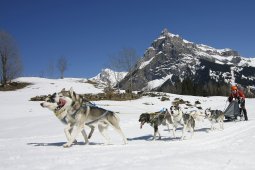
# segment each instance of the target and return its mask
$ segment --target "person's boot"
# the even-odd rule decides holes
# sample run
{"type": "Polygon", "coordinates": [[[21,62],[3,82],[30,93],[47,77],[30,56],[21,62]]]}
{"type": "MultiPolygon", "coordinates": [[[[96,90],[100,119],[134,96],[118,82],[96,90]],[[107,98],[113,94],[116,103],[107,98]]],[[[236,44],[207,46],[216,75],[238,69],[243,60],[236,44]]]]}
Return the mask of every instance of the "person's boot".
{"type": "Polygon", "coordinates": [[[235,115],[235,116],[236,121],[238,116],[239,116],[241,120],[242,116],[242,108],[240,108],[239,111],[238,115],[235,115]]]}
{"type": "Polygon", "coordinates": [[[248,121],[247,113],[246,109],[243,109],[243,110],[245,121],[248,121]]]}

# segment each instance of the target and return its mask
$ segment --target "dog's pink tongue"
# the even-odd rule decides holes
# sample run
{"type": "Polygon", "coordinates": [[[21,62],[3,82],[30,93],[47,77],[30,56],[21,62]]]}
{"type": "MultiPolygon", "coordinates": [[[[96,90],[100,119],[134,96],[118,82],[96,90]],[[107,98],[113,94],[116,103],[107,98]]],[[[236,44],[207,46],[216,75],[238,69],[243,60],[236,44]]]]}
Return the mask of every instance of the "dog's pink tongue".
{"type": "Polygon", "coordinates": [[[140,129],[142,129],[143,123],[140,124],[140,129]]]}
{"type": "Polygon", "coordinates": [[[59,105],[62,106],[64,106],[66,102],[65,100],[61,99],[59,101],[59,105]]]}

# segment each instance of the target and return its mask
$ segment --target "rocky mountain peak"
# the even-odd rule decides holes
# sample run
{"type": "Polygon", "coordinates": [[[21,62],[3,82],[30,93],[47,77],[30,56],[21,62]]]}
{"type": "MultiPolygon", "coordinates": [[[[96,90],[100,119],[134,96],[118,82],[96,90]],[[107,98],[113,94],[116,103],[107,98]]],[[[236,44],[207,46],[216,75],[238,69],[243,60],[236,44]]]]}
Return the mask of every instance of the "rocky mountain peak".
{"type": "Polygon", "coordinates": [[[163,29],[158,38],[153,41],[151,45],[146,51],[144,55],[136,66],[132,71],[132,73],[128,74],[120,83],[121,87],[126,90],[129,86],[129,80],[132,79],[134,90],[155,90],[171,92],[171,89],[175,88],[177,82],[182,82],[188,78],[191,81],[195,83],[196,87],[203,88],[206,90],[208,83],[227,86],[231,82],[237,83],[244,87],[251,86],[255,89],[255,59],[248,59],[240,56],[237,51],[228,48],[218,49],[206,45],[193,43],[182,38],[178,35],[173,34],[168,31],[168,29],[163,29]]]}
{"type": "Polygon", "coordinates": [[[169,32],[167,28],[164,28],[161,33],[162,36],[167,36],[167,35],[169,32]]]}
{"type": "Polygon", "coordinates": [[[161,33],[160,36],[163,37],[163,36],[166,37],[179,37],[179,35],[176,35],[170,32],[169,32],[167,28],[164,28],[161,33]]]}

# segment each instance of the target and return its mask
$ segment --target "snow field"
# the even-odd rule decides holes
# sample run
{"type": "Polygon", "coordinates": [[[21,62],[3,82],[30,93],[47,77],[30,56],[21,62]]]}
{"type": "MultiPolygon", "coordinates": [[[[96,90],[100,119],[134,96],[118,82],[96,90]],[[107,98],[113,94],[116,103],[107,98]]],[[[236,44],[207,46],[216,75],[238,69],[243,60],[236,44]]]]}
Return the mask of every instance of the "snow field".
{"type": "MultiPolygon", "coordinates": [[[[95,132],[90,140],[90,145],[83,145],[84,141],[81,134],[78,138],[78,144],[74,145],[70,148],[63,148],[62,146],[66,141],[64,133],[64,125],[48,110],[41,107],[39,102],[35,102],[27,101],[33,96],[47,94],[59,91],[64,87],[68,89],[72,87],[79,93],[97,92],[102,90],[95,88],[89,84],[79,82],[75,79],[53,80],[34,78],[21,78],[20,81],[31,82],[35,84],[24,89],[12,92],[0,92],[0,106],[1,110],[0,129],[0,169],[10,170],[25,169],[121,169],[180,169],[209,170],[222,169],[226,170],[241,169],[247,170],[255,168],[254,155],[255,148],[254,146],[255,140],[254,105],[255,99],[246,99],[249,121],[228,122],[224,124],[225,130],[220,130],[210,131],[210,124],[208,120],[196,122],[195,133],[191,140],[188,132],[186,139],[181,142],[181,127],[178,127],[176,134],[177,138],[173,138],[172,132],[168,132],[166,127],[160,126],[159,128],[162,138],[161,140],[152,141],[153,132],[153,128],[146,123],[141,130],[138,120],[141,113],[158,111],[165,107],[169,108],[173,99],[179,97],[192,103],[197,100],[200,100],[203,109],[210,107],[213,109],[224,109],[226,105],[226,97],[209,97],[209,98],[190,96],[182,96],[169,94],[171,100],[162,102],[156,97],[144,97],[138,100],[117,102],[118,101],[99,101],[95,102],[98,106],[117,112],[120,119],[121,127],[128,140],[128,144],[123,146],[121,137],[110,127],[108,131],[112,141],[112,145],[104,145],[104,139],[96,128],[95,132]],[[152,105],[143,104],[148,103],[152,105]]],[[[90,129],[86,127],[86,133],[90,129]]]]}

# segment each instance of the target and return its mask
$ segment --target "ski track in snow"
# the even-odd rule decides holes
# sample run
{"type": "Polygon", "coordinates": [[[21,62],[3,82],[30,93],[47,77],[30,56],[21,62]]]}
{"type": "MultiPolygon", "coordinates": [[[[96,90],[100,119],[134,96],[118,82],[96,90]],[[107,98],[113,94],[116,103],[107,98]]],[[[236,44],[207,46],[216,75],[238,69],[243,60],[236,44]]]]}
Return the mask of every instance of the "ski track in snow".
{"type": "MultiPolygon", "coordinates": [[[[255,99],[247,99],[246,103],[249,117],[249,121],[245,122],[243,121],[229,122],[224,123],[224,130],[210,130],[210,124],[207,120],[196,122],[195,132],[192,140],[188,132],[185,140],[181,141],[181,127],[179,127],[176,133],[177,139],[173,138],[171,130],[170,134],[165,126],[158,127],[162,137],[161,140],[152,141],[153,133],[153,128],[146,124],[140,130],[140,125],[138,121],[139,115],[144,112],[152,112],[161,110],[162,107],[170,107],[171,101],[161,102],[157,97],[152,98],[146,97],[133,101],[118,102],[112,101],[100,101],[94,102],[104,108],[119,112],[121,126],[128,140],[128,145],[123,145],[120,136],[110,127],[108,131],[112,141],[112,145],[104,145],[104,140],[96,128],[89,145],[83,145],[83,139],[81,135],[77,138],[78,144],[74,145],[70,148],[63,148],[62,146],[66,141],[64,133],[64,125],[48,110],[40,107],[39,102],[33,102],[27,100],[32,96],[51,93],[53,90],[57,91],[62,89],[62,79],[60,83],[56,81],[54,85],[55,89],[50,88],[52,80],[40,80],[31,78],[35,84],[28,88],[12,92],[0,92],[0,105],[2,118],[0,120],[0,169],[8,170],[27,169],[103,169],[107,170],[122,169],[172,169],[211,170],[220,169],[224,170],[243,169],[245,170],[254,169],[255,165],[255,149],[254,145],[255,141],[254,105],[255,99]],[[145,105],[146,102],[155,104],[153,105],[145,105]]],[[[213,107],[224,109],[226,97],[214,97],[206,98],[190,96],[182,96],[170,94],[170,99],[172,100],[176,97],[181,97],[185,100],[193,101],[198,100],[202,101],[202,108],[213,107]]],[[[84,91],[84,85],[80,88],[75,81],[75,89],[81,93],[84,91]]],[[[90,85],[91,91],[95,91],[90,85]]],[[[72,84],[69,79],[70,87],[72,84]]],[[[87,133],[90,129],[86,128],[87,133]]]]}

